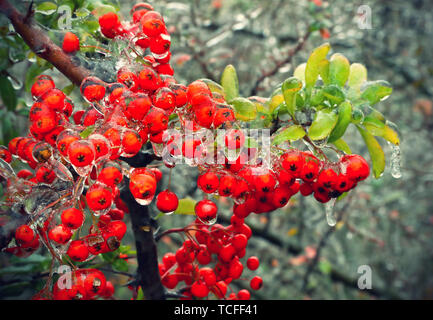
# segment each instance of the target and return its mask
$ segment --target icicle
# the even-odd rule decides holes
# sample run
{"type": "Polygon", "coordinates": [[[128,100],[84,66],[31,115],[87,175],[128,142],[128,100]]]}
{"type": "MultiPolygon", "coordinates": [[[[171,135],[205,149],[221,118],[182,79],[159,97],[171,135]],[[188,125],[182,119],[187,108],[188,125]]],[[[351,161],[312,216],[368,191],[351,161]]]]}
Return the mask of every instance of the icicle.
{"type": "Polygon", "coordinates": [[[336,198],[333,198],[325,204],[326,219],[329,226],[335,226],[337,221],[336,220],[334,211],[335,201],[336,203],[336,198]]]}
{"type": "Polygon", "coordinates": [[[396,146],[392,145],[391,164],[391,174],[394,178],[398,179],[402,177],[401,168],[401,153],[400,146],[396,146]]]}

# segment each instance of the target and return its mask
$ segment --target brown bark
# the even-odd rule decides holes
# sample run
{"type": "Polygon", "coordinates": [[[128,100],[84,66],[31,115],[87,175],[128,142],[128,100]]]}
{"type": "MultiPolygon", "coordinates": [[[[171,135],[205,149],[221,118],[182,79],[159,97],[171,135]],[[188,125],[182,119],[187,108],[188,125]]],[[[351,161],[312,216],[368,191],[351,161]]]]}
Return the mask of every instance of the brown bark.
{"type": "Polygon", "coordinates": [[[90,75],[90,71],[80,66],[78,66],[72,61],[71,56],[67,54],[46,35],[44,31],[36,25],[29,14],[25,15],[22,14],[6,0],[0,0],[0,11],[8,17],[14,27],[16,32],[21,36],[30,49],[40,57],[51,63],[55,67],[76,85],[79,86],[84,78],[90,75]]]}

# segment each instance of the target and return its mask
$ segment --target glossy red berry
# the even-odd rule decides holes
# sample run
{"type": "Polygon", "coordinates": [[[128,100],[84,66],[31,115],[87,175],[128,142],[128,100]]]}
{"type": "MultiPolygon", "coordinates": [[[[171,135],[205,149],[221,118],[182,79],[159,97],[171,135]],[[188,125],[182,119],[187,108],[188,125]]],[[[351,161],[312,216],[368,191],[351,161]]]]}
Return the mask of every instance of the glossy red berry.
{"type": "Polygon", "coordinates": [[[237,297],[240,300],[250,300],[251,295],[249,291],[245,289],[243,289],[238,292],[237,297]]]}
{"type": "Polygon", "coordinates": [[[25,244],[29,243],[34,239],[36,234],[35,233],[28,225],[22,225],[18,227],[15,232],[15,238],[19,245],[20,244],[25,244]]]}
{"type": "Polygon", "coordinates": [[[170,191],[168,189],[159,193],[156,199],[156,205],[158,209],[162,212],[166,213],[173,212],[177,209],[179,202],[178,198],[175,193],[170,191]]]}
{"type": "Polygon", "coordinates": [[[84,261],[88,258],[89,254],[89,251],[87,246],[84,241],[80,240],[75,240],[71,242],[67,251],[67,254],[72,260],[80,262],[84,261]]]}
{"type": "Polygon", "coordinates": [[[343,172],[345,171],[346,175],[352,180],[356,182],[364,180],[368,177],[370,173],[370,169],[368,164],[366,160],[362,156],[354,154],[346,155],[341,158],[340,162],[343,168],[343,172]]]}
{"type": "Polygon", "coordinates": [[[104,185],[96,183],[94,184],[87,190],[86,197],[87,204],[90,209],[94,211],[99,211],[104,210],[110,207],[112,203],[113,199],[112,194],[112,190],[104,185]]]}
{"type": "Polygon", "coordinates": [[[62,47],[63,51],[64,51],[67,53],[73,53],[80,50],[79,38],[73,33],[71,32],[67,32],[64,37],[62,47]]]}
{"type": "Polygon", "coordinates": [[[79,167],[84,167],[92,164],[95,159],[95,151],[93,145],[90,141],[86,140],[77,140],[70,143],[68,150],[68,157],[72,165],[79,167]]]}
{"type": "Polygon", "coordinates": [[[331,168],[325,168],[320,171],[320,172],[317,178],[317,184],[327,189],[331,189],[335,187],[336,182],[338,174],[331,168]]]}
{"type": "Polygon", "coordinates": [[[215,203],[210,200],[205,199],[200,201],[195,205],[195,212],[197,217],[202,221],[206,222],[214,220],[216,218],[218,209],[215,203]]]}
{"type": "Polygon", "coordinates": [[[39,75],[36,79],[31,88],[31,93],[34,98],[38,98],[40,97],[46,92],[50,90],[55,88],[55,84],[53,80],[50,76],[46,75],[39,75]]]}
{"type": "Polygon", "coordinates": [[[165,24],[162,17],[158,12],[154,11],[147,11],[142,17],[140,21],[143,33],[149,37],[154,37],[159,35],[166,30],[165,24]]]}
{"type": "Polygon", "coordinates": [[[227,197],[232,195],[236,187],[236,178],[231,175],[226,175],[222,177],[221,177],[219,186],[218,191],[219,195],[227,197]]]}
{"type": "Polygon", "coordinates": [[[304,162],[305,162],[303,154],[300,152],[295,150],[291,150],[281,156],[281,164],[283,168],[291,173],[296,177],[299,177],[301,173],[304,166],[304,162]]]}
{"type": "Polygon", "coordinates": [[[82,226],[84,222],[84,215],[83,211],[75,208],[71,208],[64,210],[61,215],[61,218],[62,224],[70,228],[71,229],[76,229],[82,226]]]}
{"type": "Polygon", "coordinates": [[[250,284],[251,289],[256,290],[257,290],[261,289],[263,285],[263,281],[261,277],[260,276],[256,276],[251,279],[250,284]]]}
{"type": "Polygon", "coordinates": [[[208,287],[204,281],[199,280],[194,282],[191,287],[191,292],[195,298],[203,298],[209,295],[209,289],[208,287]]]}
{"type": "Polygon", "coordinates": [[[247,259],[247,265],[248,269],[253,270],[253,271],[257,269],[258,269],[260,263],[259,260],[256,256],[252,256],[247,259]]]}
{"type": "Polygon", "coordinates": [[[154,196],[156,189],[157,182],[155,177],[152,172],[144,168],[137,168],[131,173],[129,187],[131,192],[134,197],[139,203],[146,204],[150,203],[154,196]]]}
{"type": "Polygon", "coordinates": [[[207,172],[199,176],[197,182],[198,185],[201,190],[206,193],[212,193],[216,191],[218,189],[219,185],[219,179],[218,175],[210,171],[207,172]]]}
{"type": "Polygon", "coordinates": [[[72,235],[71,229],[62,224],[60,224],[49,230],[48,234],[48,238],[53,241],[59,244],[65,244],[71,239],[72,235]]]}

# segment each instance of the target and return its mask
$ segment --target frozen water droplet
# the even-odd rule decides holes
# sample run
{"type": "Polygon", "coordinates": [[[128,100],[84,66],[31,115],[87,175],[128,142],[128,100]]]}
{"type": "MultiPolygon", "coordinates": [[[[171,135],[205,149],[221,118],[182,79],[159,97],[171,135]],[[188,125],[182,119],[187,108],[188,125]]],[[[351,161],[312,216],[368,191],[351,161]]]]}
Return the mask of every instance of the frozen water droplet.
{"type": "Polygon", "coordinates": [[[8,179],[16,175],[15,174],[15,173],[11,166],[5,161],[1,158],[0,159],[0,176],[1,176],[6,179],[8,179]]]}
{"type": "Polygon", "coordinates": [[[332,227],[336,225],[336,219],[334,211],[335,201],[336,203],[336,198],[333,198],[325,204],[326,219],[328,224],[328,225],[332,227]]]}
{"type": "Polygon", "coordinates": [[[197,218],[198,220],[204,224],[209,226],[215,224],[217,220],[217,217],[214,218],[209,220],[205,220],[201,219],[198,217],[197,218]]]}
{"type": "Polygon", "coordinates": [[[401,168],[401,151],[399,146],[392,145],[391,164],[391,174],[394,178],[398,179],[402,177],[401,168]]]}
{"type": "Polygon", "coordinates": [[[12,77],[8,77],[8,78],[10,81],[12,85],[12,87],[16,90],[20,90],[23,85],[23,83],[17,79],[12,77]]]}
{"type": "Polygon", "coordinates": [[[143,199],[137,198],[134,199],[141,205],[147,206],[148,205],[152,202],[153,198],[154,197],[148,197],[143,199]]]}

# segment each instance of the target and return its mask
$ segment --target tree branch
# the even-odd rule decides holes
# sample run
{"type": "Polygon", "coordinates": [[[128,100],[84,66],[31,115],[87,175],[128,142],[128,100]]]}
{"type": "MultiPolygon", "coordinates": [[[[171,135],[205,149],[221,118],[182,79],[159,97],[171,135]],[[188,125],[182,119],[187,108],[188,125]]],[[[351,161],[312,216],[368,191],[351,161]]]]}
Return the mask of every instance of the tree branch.
{"type": "Polygon", "coordinates": [[[288,51],[288,54],[286,58],[280,61],[276,61],[274,68],[273,68],[267,72],[264,72],[256,81],[254,85],[250,95],[252,96],[256,95],[259,90],[260,84],[267,78],[272,76],[276,74],[280,68],[284,66],[285,64],[290,63],[295,54],[301,50],[303,48],[311,33],[310,31],[307,31],[303,37],[299,39],[297,45],[288,51]]]}
{"type": "Polygon", "coordinates": [[[69,55],[64,52],[61,48],[51,41],[51,39],[34,22],[31,18],[32,9],[30,7],[26,15],[22,14],[6,0],[0,0],[0,12],[6,15],[14,27],[16,32],[21,36],[30,49],[40,57],[51,63],[55,67],[76,85],[79,86],[84,78],[90,75],[90,71],[74,63],[69,55]]]}
{"type": "MultiPolygon", "coordinates": [[[[126,186],[121,192],[121,198],[127,205],[130,211],[130,216],[136,243],[137,257],[138,264],[136,281],[141,287],[146,300],[161,300],[165,299],[165,293],[164,288],[162,285],[158,267],[158,260],[156,243],[154,241],[151,217],[147,206],[143,206],[137,203],[130,191],[126,186]]],[[[127,187],[129,185],[129,179],[124,179],[127,187]]]]}

